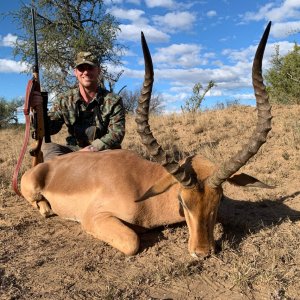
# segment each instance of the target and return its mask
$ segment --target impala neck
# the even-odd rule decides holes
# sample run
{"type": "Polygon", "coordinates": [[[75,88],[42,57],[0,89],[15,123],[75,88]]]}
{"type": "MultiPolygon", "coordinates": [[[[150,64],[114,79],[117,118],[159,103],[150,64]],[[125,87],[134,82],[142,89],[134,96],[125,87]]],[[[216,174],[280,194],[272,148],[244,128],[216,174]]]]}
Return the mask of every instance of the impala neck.
{"type": "Polygon", "coordinates": [[[173,224],[185,221],[182,208],[180,206],[178,199],[179,184],[176,184],[167,191],[159,195],[155,196],[140,203],[140,209],[139,220],[137,220],[138,225],[147,228],[152,228],[169,224],[173,224]]]}

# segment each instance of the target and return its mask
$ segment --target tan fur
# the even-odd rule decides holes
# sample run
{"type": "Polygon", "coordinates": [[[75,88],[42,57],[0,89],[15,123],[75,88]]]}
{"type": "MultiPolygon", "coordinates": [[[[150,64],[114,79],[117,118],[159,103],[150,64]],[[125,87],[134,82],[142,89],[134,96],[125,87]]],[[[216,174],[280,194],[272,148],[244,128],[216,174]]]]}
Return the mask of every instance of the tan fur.
{"type": "Polygon", "coordinates": [[[36,208],[42,203],[42,214],[45,215],[45,199],[49,204],[53,212],[61,217],[79,221],[88,232],[105,241],[127,254],[135,254],[138,248],[137,244],[131,248],[127,245],[120,246],[120,239],[125,243],[133,239],[138,244],[138,240],[133,234],[121,221],[147,229],[166,224],[176,223],[185,220],[179,213],[180,208],[177,198],[178,183],[167,192],[139,203],[134,202],[139,198],[158,180],[168,174],[159,164],[142,159],[135,153],[125,150],[113,150],[95,153],[79,152],[62,156],[36,166],[25,173],[21,180],[21,190],[24,197],[36,208]],[[119,236],[119,240],[111,237],[114,235],[119,236]]]}
{"type": "Polygon", "coordinates": [[[77,152],[61,156],[40,164],[24,173],[21,182],[21,190],[24,197],[45,216],[50,215],[50,209],[56,214],[64,218],[80,222],[85,230],[97,238],[102,240],[126,254],[131,255],[137,253],[139,246],[138,229],[149,229],[163,225],[178,223],[186,220],[190,232],[189,251],[193,256],[205,256],[214,250],[213,229],[215,224],[219,202],[222,195],[222,188],[212,188],[208,185],[206,180],[214,171],[216,167],[210,161],[199,155],[192,158],[191,166],[196,172],[199,182],[194,188],[184,188],[179,184],[174,182],[174,178],[159,164],[143,159],[133,152],[126,150],[109,150],[101,152],[77,152]],[[178,196],[182,202],[182,208],[179,203],[178,196]]]}

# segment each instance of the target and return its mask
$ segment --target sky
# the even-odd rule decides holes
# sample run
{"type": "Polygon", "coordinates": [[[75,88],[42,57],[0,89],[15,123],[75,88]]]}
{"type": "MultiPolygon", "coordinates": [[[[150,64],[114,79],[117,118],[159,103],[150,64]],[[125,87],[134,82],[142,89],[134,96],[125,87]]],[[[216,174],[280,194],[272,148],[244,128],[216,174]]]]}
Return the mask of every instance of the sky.
{"type": "MultiPolygon", "coordinates": [[[[191,96],[194,85],[199,82],[205,87],[211,79],[217,84],[207,95],[202,104],[203,108],[210,108],[222,103],[237,101],[241,104],[254,105],[255,101],[251,80],[252,61],[259,40],[268,22],[273,21],[268,43],[266,48],[263,66],[264,71],[270,67],[270,60],[275,51],[275,46],[279,45],[280,55],[285,55],[292,49],[295,42],[300,43],[300,0],[267,1],[263,0],[181,0],[104,0],[107,11],[116,17],[120,24],[119,42],[125,45],[127,49],[122,58],[123,65],[118,68],[108,66],[109,71],[116,72],[124,70],[115,88],[116,91],[126,85],[128,90],[134,91],[140,88],[143,81],[144,69],[142,53],[140,43],[140,32],[143,31],[152,55],[155,76],[154,93],[160,95],[165,113],[180,112],[187,98],[191,96]]],[[[12,10],[16,10],[24,3],[30,3],[30,0],[1,1],[0,10],[0,96],[8,100],[24,97],[26,85],[31,76],[21,73],[26,68],[12,53],[12,44],[20,32],[10,18],[3,18],[1,14],[12,10]]]]}

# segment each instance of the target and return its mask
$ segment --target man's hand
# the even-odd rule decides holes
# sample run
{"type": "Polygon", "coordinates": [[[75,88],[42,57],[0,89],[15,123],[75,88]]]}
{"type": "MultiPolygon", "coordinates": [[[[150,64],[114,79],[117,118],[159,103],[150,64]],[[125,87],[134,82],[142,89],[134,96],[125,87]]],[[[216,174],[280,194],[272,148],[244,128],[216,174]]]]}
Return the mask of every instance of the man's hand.
{"type": "Polygon", "coordinates": [[[90,145],[86,147],[81,149],[81,150],[78,151],[83,151],[88,152],[86,151],[91,152],[98,152],[99,150],[95,147],[91,145],[90,145]]]}
{"type": "Polygon", "coordinates": [[[43,104],[43,99],[40,92],[34,91],[32,94],[32,96],[30,100],[30,106],[34,108],[36,108],[38,106],[42,106],[43,104]]]}

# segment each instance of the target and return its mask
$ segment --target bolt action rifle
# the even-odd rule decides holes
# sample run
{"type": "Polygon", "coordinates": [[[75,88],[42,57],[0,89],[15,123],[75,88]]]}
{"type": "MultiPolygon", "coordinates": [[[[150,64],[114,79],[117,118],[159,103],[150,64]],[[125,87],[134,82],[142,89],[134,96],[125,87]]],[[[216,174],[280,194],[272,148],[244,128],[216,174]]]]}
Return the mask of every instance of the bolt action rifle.
{"type": "Polygon", "coordinates": [[[17,183],[18,175],[28,143],[30,131],[32,127],[32,137],[35,141],[30,150],[29,151],[30,155],[33,156],[32,167],[36,166],[39,163],[43,162],[43,155],[41,149],[43,138],[46,143],[51,142],[50,131],[49,131],[47,110],[48,102],[48,93],[41,91],[39,76],[38,56],[37,45],[35,21],[35,11],[32,7],[31,11],[32,17],[32,23],[34,42],[34,51],[35,63],[33,69],[33,74],[32,79],[29,80],[27,84],[25,101],[24,108],[25,121],[26,125],[25,130],[25,135],[23,144],[15,170],[13,176],[12,183],[14,191],[21,196],[17,183]],[[42,102],[40,105],[32,102],[34,95],[42,95],[42,102]]]}

